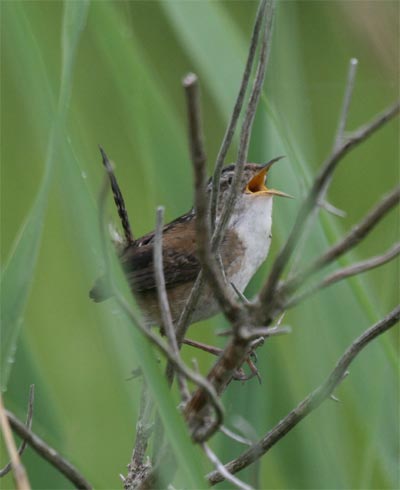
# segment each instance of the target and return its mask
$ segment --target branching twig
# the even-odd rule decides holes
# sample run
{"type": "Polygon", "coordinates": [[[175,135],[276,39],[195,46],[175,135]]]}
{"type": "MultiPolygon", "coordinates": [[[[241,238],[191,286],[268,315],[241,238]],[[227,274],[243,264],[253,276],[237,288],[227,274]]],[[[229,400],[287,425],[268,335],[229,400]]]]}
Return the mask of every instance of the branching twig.
{"type": "MultiPolygon", "coordinates": [[[[262,456],[310,413],[321,405],[321,403],[331,395],[343,379],[350,364],[359,353],[373,340],[396,324],[400,318],[400,306],[398,306],[382,320],[372,326],[354,341],[339,360],[333,370],[324,383],[311,393],[295,408],[285,417],[257,443],[243,453],[237,458],[225,465],[225,468],[231,473],[235,473],[243,469],[251,464],[262,456]]],[[[212,485],[224,480],[223,476],[219,471],[215,471],[208,475],[208,481],[212,485]]]]}
{"type": "MultiPolygon", "coordinates": [[[[28,405],[26,421],[26,427],[30,430],[32,426],[33,415],[34,397],[34,386],[32,383],[29,390],[28,405]]],[[[11,461],[5,465],[5,467],[0,470],[0,477],[5,476],[12,468],[11,461]]],[[[27,444],[25,440],[23,440],[18,449],[19,456],[21,456],[26,448],[27,444]]]]}
{"type": "MultiPolygon", "coordinates": [[[[243,169],[246,162],[251,129],[253,123],[258,102],[261,92],[267,64],[270,45],[269,41],[272,27],[273,13],[273,3],[269,2],[267,10],[267,19],[255,79],[242,126],[238,156],[230,193],[212,237],[212,252],[217,252],[238,194],[243,169]]],[[[237,334],[239,326],[245,322],[246,311],[242,308],[238,308],[235,317],[231,320],[235,334],[210,372],[208,378],[215,388],[217,393],[221,393],[232,378],[235,371],[244,361],[248,353],[248,343],[237,334]]],[[[198,389],[185,408],[185,412],[189,418],[201,424],[199,413],[207,405],[206,396],[202,389],[198,389]]],[[[195,435],[197,440],[202,439],[200,435],[195,435]]],[[[193,428],[195,434],[199,427],[193,428]]]]}
{"type": "Polygon", "coordinates": [[[152,428],[151,419],[153,411],[153,404],[145,380],[143,380],[138,419],[136,426],[136,435],[134,448],[130,464],[128,466],[129,472],[127,477],[124,482],[125,484],[125,488],[136,488],[138,483],[140,484],[147,476],[151,470],[151,464],[145,461],[149,438],[151,434],[152,428]]]}
{"type": "Polygon", "coordinates": [[[228,437],[235,441],[248,446],[252,446],[253,443],[254,442],[232,431],[226,427],[221,425],[220,430],[220,431],[228,437]]]}
{"type": "Polygon", "coordinates": [[[200,112],[200,101],[198,79],[194,74],[188,74],[183,81],[183,85],[186,94],[188,118],[189,136],[189,143],[194,175],[195,205],[196,219],[196,248],[198,257],[201,264],[204,276],[215,295],[222,309],[227,317],[232,321],[237,317],[238,310],[237,306],[233,303],[231,294],[229,295],[217,263],[215,255],[211,251],[210,241],[209,210],[209,205],[206,192],[206,182],[207,178],[206,167],[206,160],[203,142],[202,128],[200,112]]]}
{"type": "Polygon", "coordinates": [[[134,311],[115,285],[111,271],[110,259],[108,255],[104,215],[106,198],[108,191],[107,181],[105,181],[99,197],[99,223],[100,227],[101,243],[103,250],[103,257],[105,265],[105,276],[109,279],[110,287],[116,302],[121,309],[129,319],[152,344],[157,347],[173,366],[187,378],[203,389],[207,393],[207,397],[214,408],[216,417],[214,422],[210,427],[210,433],[216,430],[223,420],[223,408],[212,385],[204,378],[187,367],[175,354],[170,347],[165,344],[154,332],[145,325],[134,311]]]}
{"type": "Polygon", "coordinates": [[[10,421],[8,416],[8,412],[4,408],[2,395],[0,393],[0,428],[3,436],[4,444],[7,450],[10,459],[17,490],[30,490],[30,485],[26,471],[20,459],[12,433],[10,426],[10,421]]]}
{"type": "Polygon", "coordinates": [[[358,60],[355,58],[351,58],[349,64],[348,74],[345,92],[342,108],[337,131],[333,148],[334,150],[340,147],[343,141],[346,128],[348,115],[354,86],[356,73],[358,64],[358,60]]]}
{"type": "MultiPolygon", "coordinates": [[[[232,141],[233,136],[241,110],[253,63],[259,35],[267,4],[266,0],[262,0],[258,10],[252,34],[248,57],[243,75],[241,86],[237,97],[232,115],[223,141],[217,159],[213,179],[212,202],[211,207],[212,225],[214,229],[216,208],[218,200],[219,181],[222,168],[226,154],[232,141]]],[[[180,345],[190,322],[194,310],[196,306],[204,286],[203,277],[203,273],[200,272],[195,282],[180,318],[177,327],[177,336],[178,344],[180,345]]]]}
{"type": "MultiPolygon", "coordinates": [[[[323,208],[329,212],[342,216],[346,214],[336,208],[327,202],[325,198],[332,178],[332,175],[325,183],[320,192],[320,195],[307,220],[304,224],[304,228],[302,232],[302,236],[299,237],[297,247],[297,252],[292,262],[291,271],[295,271],[302,256],[304,248],[315,221],[318,214],[319,208],[323,208]]],[[[343,144],[347,121],[354,85],[358,61],[357,59],[351,57],[349,64],[347,79],[341,113],[339,119],[338,127],[333,145],[333,152],[337,150],[343,144]]],[[[291,276],[291,272],[289,272],[289,277],[291,276]]]]}
{"type": "Polygon", "coordinates": [[[400,254],[400,242],[398,242],[385,253],[351,265],[340,269],[327,276],[321,281],[315,284],[303,292],[295,296],[288,300],[284,307],[286,310],[298,304],[314,293],[327,287],[337,282],[345,279],[354,275],[357,275],[382,265],[392,260],[400,254]]]}
{"type": "MultiPolygon", "coordinates": [[[[82,475],[77,470],[72,464],[63,457],[53,448],[44,441],[38,436],[26,427],[24,423],[20,420],[11,412],[6,410],[6,414],[12,428],[22,439],[44,459],[52,465],[79,489],[86,489],[90,490],[92,487],[82,475]]],[[[23,486],[24,490],[28,487],[23,486]]]]}
{"type": "Polygon", "coordinates": [[[293,277],[284,283],[279,288],[278,294],[281,296],[287,296],[292,293],[298,288],[313,274],[339,258],[354,247],[371,232],[374,228],[392,208],[400,202],[400,187],[397,187],[382,199],[358,224],[354,226],[348,234],[305,268],[304,270],[299,272],[293,277]]]}
{"type": "Polygon", "coordinates": [[[202,446],[204,451],[208,458],[214,465],[219,473],[223,475],[223,479],[233,484],[235,488],[242,490],[253,490],[253,488],[237,478],[229,472],[216,455],[207,445],[208,444],[203,443],[202,446]]]}
{"type": "Polygon", "coordinates": [[[230,120],[227,128],[217,157],[213,176],[211,201],[210,210],[210,214],[212,230],[214,230],[216,222],[216,214],[219,197],[219,185],[222,168],[228,151],[232,141],[239,117],[242,108],[250,77],[255,56],[260,31],[267,3],[266,0],[262,0],[259,5],[252,33],[248,55],[239,91],[230,120]]]}
{"type": "Polygon", "coordinates": [[[227,226],[240,190],[241,179],[245,163],[246,163],[252,127],[263,85],[269,56],[274,10],[274,1],[269,0],[266,11],[267,16],[258,64],[254,82],[245,114],[241,130],[239,147],[237,159],[235,167],[235,171],[227,201],[224,206],[221,216],[215,228],[212,239],[212,250],[217,251],[223,238],[226,227],[227,226]]]}
{"type": "Polygon", "coordinates": [[[377,116],[369,123],[362,126],[345,139],[342,145],[332,152],[332,153],[325,162],[321,170],[315,179],[311,189],[300,209],[291,232],[285,244],[276,259],[273,265],[267,281],[261,292],[259,299],[260,305],[259,311],[261,314],[257,315],[260,322],[269,320],[275,306],[272,301],[279,280],[304,230],[304,226],[313,210],[318,203],[322,193],[325,191],[325,185],[330,179],[334,171],[339,163],[347,153],[357,146],[399,113],[400,109],[400,103],[397,102],[381,114],[377,116]]]}

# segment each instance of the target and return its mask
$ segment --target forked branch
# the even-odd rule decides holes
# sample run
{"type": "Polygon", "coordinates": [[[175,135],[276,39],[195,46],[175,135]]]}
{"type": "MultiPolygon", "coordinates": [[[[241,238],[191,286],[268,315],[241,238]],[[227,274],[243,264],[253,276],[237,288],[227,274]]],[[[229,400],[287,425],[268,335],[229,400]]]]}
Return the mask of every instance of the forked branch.
{"type": "MultiPolygon", "coordinates": [[[[272,429],[255,444],[250,448],[242,453],[241,455],[225,465],[226,470],[230,473],[233,474],[247,467],[255,461],[263,456],[268,451],[309,414],[320,406],[323,401],[330,397],[330,396],[345,377],[348,367],[358,354],[372,341],[395,325],[400,319],[400,306],[398,306],[383,319],[369,328],[351,344],[338,361],[334,369],[322,384],[310,394],[291,411],[272,429]]],[[[219,471],[214,471],[208,475],[208,482],[213,485],[225,479],[219,471]]]]}

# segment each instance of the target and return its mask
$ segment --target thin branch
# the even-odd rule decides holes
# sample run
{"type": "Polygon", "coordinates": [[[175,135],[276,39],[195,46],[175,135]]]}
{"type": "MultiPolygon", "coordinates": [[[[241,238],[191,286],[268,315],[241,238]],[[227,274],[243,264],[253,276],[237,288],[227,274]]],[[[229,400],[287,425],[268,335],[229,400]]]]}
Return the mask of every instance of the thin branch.
{"type": "Polygon", "coordinates": [[[180,317],[178,323],[176,327],[176,336],[179,347],[182,343],[183,339],[190,324],[192,316],[194,312],[201,294],[202,294],[204,286],[204,276],[202,271],[200,271],[195,281],[180,317]]]}
{"type": "MultiPolygon", "coordinates": [[[[400,306],[398,306],[383,319],[368,329],[352,343],[339,360],[333,370],[327,378],[324,383],[311,393],[295,408],[284,417],[279,423],[254,445],[243,453],[238,457],[225,465],[226,470],[231,473],[235,473],[247,467],[262,456],[309,414],[320,406],[323,401],[330,397],[330,396],[345,377],[348,367],[357,355],[373,340],[396,324],[400,319],[400,306]]],[[[208,475],[208,482],[212,485],[224,480],[223,476],[219,471],[214,471],[208,475]]]]}
{"type": "Polygon", "coordinates": [[[101,245],[103,250],[103,258],[105,265],[105,274],[109,281],[111,290],[117,304],[129,319],[152,344],[156,346],[165,357],[171,362],[173,366],[187,378],[207,392],[207,397],[214,408],[216,417],[214,422],[209,429],[210,434],[214,432],[222,422],[223,418],[223,407],[212,385],[204,378],[190,369],[177,357],[170,347],[165,344],[154,332],[145,325],[132,309],[115,284],[111,272],[110,258],[108,254],[104,216],[105,210],[105,204],[108,191],[107,181],[105,181],[99,197],[99,218],[101,245]]]}
{"type": "Polygon", "coordinates": [[[346,211],[343,210],[336,207],[324,199],[323,201],[319,203],[319,207],[323,209],[329,213],[333,215],[341,218],[345,218],[347,215],[346,211]]]}
{"type": "MultiPolygon", "coordinates": [[[[339,216],[343,216],[343,211],[337,209],[328,203],[325,198],[333,176],[333,174],[327,179],[321,191],[317,201],[310,213],[309,217],[305,223],[302,231],[302,235],[299,239],[297,245],[297,251],[292,262],[291,270],[288,275],[292,277],[292,271],[296,270],[300,261],[310,233],[318,214],[319,208],[323,208],[329,212],[333,212],[335,215],[339,211],[339,216]]],[[[339,119],[338,127],[333,145],[332,152],[336,151],[344,141],[344,137],[351,100],[354,86],[356,73],[358,62],[355,58],[351,58],[349,64],[348,72],[341,113],[339,119]]]]}
{"type": "MultiPolygon", "coordinates": [[[[33,417],[34,397],[34,385],[32,384],[29,389],[28,405],[26,421],[25,425],[31,430],[33,417]]],[[[12,468],[11,462],[8,462],[4,468],[0,470],[0,478],[6,475],[12,468]]],[[[25,440],[23,440],[18,449],[19,456],[22,456],[26,448],[27,444],[25,440]]]]}
{"type": "Polygon", "coordinates": [[[358,224],[353,227],[349,233],[336,244],[331,247],[324,253],[301,271],[280,286],[279,291],[279,295],[287,296],[305,283],[308,278],[317,271],[325,267],[342,256],[354,247],[370,233],[374,228],[386,215],[390,210],[400,202],[400,186],[391,191],[388,195],[384,196],[380,201],[358,224]]]}
{"type": "MultiPolygon", "coordinates": [[[[259,34],[266,7],[266,1],[262,0],[258,10],[255,23],[252,34],[251,44],[247,61],[243,75],[240,90],[234,108],[220,151],[218,155],[213,178],[213,183],[211,211],[211,216],[214,216],[218,199],[219,181],[223,163],[232,140],[238,118],[240,114],[254,59],[259,34]]],[[[203,273],[200,272],[192,289],[176,328],[176,334],[178,343],[180,346],[184,337],[194,311],[204,287],[203,277],[203,273]]],[[[212,219],[212,227],[216,219],[212,219]]]]}
{"type": "Polygon", "coordinates": [[[343,141],[346,128],[348,115],[354,86],[358,62],[357,58],[351,58],[349,62],[348,74],[342,108],[341,114],[339,119],[339,123],[335,139],[334,150],[340,147],[343,141]]]}
{"type": "Polygon", "coordinates": [[[220,178],[225,159],[233,138],[234,134],[243,104],[244,99],[247,89],[254,61],[260,31],[267,3],[266,0],[262,0],[259,5],[252,33],[248,55],[239,91],[230,120],[223,139],[216,161],[215,166],[212,183],[212,190],[210,212],[212,231],[216,223],[216,217],[219,198],[219,186],[220,178]]]}
{"type": "Polygon", "coordinates": [[[392,260],[400,254],[400,242],[398,242],[385,253],[351,265],[340,269],[327,276],[321,281],[315,284],[303,292],[288,300],[284,307],[286,309],[292,308],[314,293],[327,287],[337,282],[352,276],[360,274],[382,265],[392,260]]]}
{"type": "Polygon", "coordinates": [[[152,468],[151,462],[145,461],[148,443],[153,427],[151,421],[153,405],[145,380],[143,380],[138,419],[136,425],[136,435],[134,448],[130,464],[128,466],[128,475],[124,481],[124,488],[137,488],[140,483],[147,477],[152,468]]]}
{"type": "MultiPolygon", "coordinates": [[[[212,251],[217,252],[236,200],[241,180],[243,169],[246,162],[251,130],[263,84],[270,48],[270,37],[274,10],[272,1],[267,9],[267,19],[255,79],[242,126],[239,149],[235,172],[230,193],[212,237],[212,251]]],[[[233,339],[229,342],[224,351],[208,375],[209,380],[219,394],[223,391],[233,376],[236,370],[244,361],[248,353],[247,341],[245,341],[237,335],[237,327],[243,322],[246,312],[238,306],[234,317],[230,318],[235,331],[233,339]]],[[[207,397],[204,391],[200,388],[194,394],[185,408],[185,413],[192,428],[193,436],[198,441],[205,440],[203,423],[199,415],[207,406],[207,397]]]]}
{"type": "Polygon", "coordinates": [[[288,326],[284,327],[275,326],[269,327],[251,327],[241,326],[239,333],[240,337],[245,340],[250,340],[257,339],[261,336],[264,340],[269,337],[290,334],[292,331],[291,327],[288,326]]]}
{"type": "Polygon", "coordinates": [[[212,239],[212,250],[217,250],[223,238],[225,230],[235,205],[240,189],[242,173],[246,163],[252,127],[254,120],[265,77],[266,69],[269,58],[274,10],[274,1],[270,0],[267,7],[266,12],[267,16],[263,39],[254,82],[245,114],[241,130],[239,147],[235,169],[230,191],[222,212],[221,216],[215,228],[212,239]]]}
{"type": "Polygon", "coordinates": [[[392,260],[400,254],[400,242],[398,242],[385,253],[381,255],[370,258],[364,261],[359,262],[350,266],[340,269],[331,274],[327,277],[321,282],[320,287],[323,288],[328,286],[334,283],[352,276],[358,274],[365,272],[384,264],[392,260]]]}
{"type": "Polygon", "coordinates": [[[382,113],[374,118],[370,123],[362,126],[345,139],[342,145],[334,151],[332,153],[325,162],[316,178],[310,191],[300,209],[291,232],[285,244],[278,255],[273,265],[267,281],[260,294],[259,301],[261,306],[260,310],[259,321],[266,321],[273,313],[272,309],[276,306],[271,302],[279,280],[295,248],[305,229],[305,225],[325,190],[325,184],[330,180],[333,173],[344,156],[379,129],[386,123],[395,117],[400,112],[400,103],[397,102],[382,113]]]}
{"type": "Polygon", "coordinates": [[[219,269],[215,256],[211,251],[210,241],[209,210],[209,204],[207,199],[206,188],[207,175],[206,170],[206,158],[204,149],[200,109],[200,97],[198,80],[195,74],[188,74],[183,81],[183,86],[185,90],[187,104],[189,135],[189,143],[194,175],[195,205],[196,219],[196,251],[203,270],[204,277],[214,293],[222,310],[224,311],[225,315],[233,321],[236,317],[238,308],[232,301],[232,296],[228,294],[222,275],[219,269]]]}
{"type": "Polygon", "coordinates": [[[360,223],[353,227],[351,231],[341,240],[327,251],[310,266],[310,270],[317,270],[332,262],[347,252],[358,244],[361,240],[365,238],[390,210],[400,202],[400,186],[392,191],[381,200],[363,219],[360,223]]]}
{"type": "Polygon", "coordinates": [[[30,447],[36,451],[39,455],[53,466],[69,480],[77,489],[91,489],[92,487],[70,462],[63,457],[53,448],[44,441],[37,435],[27,428],[24,423],[20,420],[10,411],[6,411],[6,414],[12,428],[21,438],[25,440],[30,447]]]}
{"type": "Polygon", "coordinates": [[[252,446],[254,442],[249,439],[245,438],[238,434],[232,431],[225,426],[221,426],[220,429],[221,432],[228,437],[237,442],[248,446],[252,446]]]}
{"type": "Polygon", "coordinates": [[[1,393],[0,394],[0,426],[6,448],[11,462],[15,482],[17,490],[30,490],[30,485],[26,471],[20,459],[11,429],[7,411],[5,410],[1,393]]]}
{"type": "Polygon", "coordinates": [[[101,146],[99,146],[100,151],[102,156],[103,164],[107,171],[113,194],[114,199],[124,232],[125,238],[128,244],[134,243],[134,237],[131,228],[128,215],[123,196],[116,178],[113,169],[113,167],[107,156],[105,152],[101,146]]]}
{"type": "MultiPolygon", "coordinates": [[[[169,345],[175,356],[179,359],[180,357],[179,349],[175,334],[175,330],[172,319],[169,302],[167,294],[163,266],[163,251],[162,236],[164,212],[164,207],[158,207],[154,240],[153,254],[154,268],[157,292],[160,311],[161,313],[162,325],[168,340],[169,345]]],[[[178,383],[181,395],[182,401],[186,402],[189,397],[189,391],[185,379],[180,372],[178,375],[178,383]]],[[[167,381],[172,385],[172,375],[167,381]]]]}
{"type": "Polygon", "coordinates": [[[223,479],[233,484],[235,488],[242,490],[253,490],[253,488],[237,478],[230,473],[216,455],[209,447],[207,444],[203,443],[202,446],[205,453],[209,460],[213,463],[217,470],[223,477],[223,479]]]}

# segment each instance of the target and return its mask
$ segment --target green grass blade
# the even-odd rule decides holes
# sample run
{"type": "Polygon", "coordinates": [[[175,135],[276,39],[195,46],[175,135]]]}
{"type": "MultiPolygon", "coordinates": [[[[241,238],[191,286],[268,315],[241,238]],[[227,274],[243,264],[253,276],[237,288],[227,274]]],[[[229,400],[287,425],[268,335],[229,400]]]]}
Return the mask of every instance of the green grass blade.
{"type": "MultiPolygon", "coordinates": [[[[5,390],[16,348],[19,332],[22,324],[24,311],[32,282],[39,250],[46,207],[53,169],[56,159],[56,155],[63,132],[71,90],[73,62],[80,31],[85,21],[88,2],[66,2],[66,22],[63,32],[63,52],[62,77],[58,111],[50,133],[43,178],[34,203],[28,215],[17,239],[13,250],[2,273],[1,280],[2,332],[0,373],[1,379],[1,389],[5,390]]],[[[10,4],[5,5],[6,12],[15,24],[23,15],[20,5],[10,4]]]]}

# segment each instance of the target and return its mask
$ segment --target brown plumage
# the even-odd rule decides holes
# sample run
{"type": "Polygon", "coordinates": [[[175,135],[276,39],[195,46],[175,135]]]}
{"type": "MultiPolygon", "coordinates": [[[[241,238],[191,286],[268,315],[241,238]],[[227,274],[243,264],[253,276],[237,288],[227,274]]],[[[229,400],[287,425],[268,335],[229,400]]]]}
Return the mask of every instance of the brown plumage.
{"type": "MultiPolygon", "coordinates": [[[[238,289],[242,291],[267,255],[271,239],[271,231],[272,195],[285,195],[281,192],[266,188],[265,180],[268,170],[277,158],[265,165],[246,163],[242,176],[241,190],[219,250],[227,280],[233,282],[238,289]]],[[[163,263],[165,282],[173,320],[178,320],[200,269],[200,265],[196,253],[195,213],[193,209],[163,227],[163,263]]],[[[125,233],[125,241],[119,251],[119,257],[130,286],[149,324],[154,325],[159,324],[160,320],[153,261],[154,231],[134,241],[132,237],[121,193],[105,153],[102,152],[104,164],[109,174],[115,200],[119,203],[118,211],[122,220],[125,233]]],[[[218,305],[210,289],[206,284],[193,317],[193,322],[212,316],[218,312],[218,305]]],[[[223,169],[220,180],[220,196],[217,214],[218,221],[230,191],[235,169],[235,165],[229,165],[223,169]]],[[[100,302],[109,298],[111,294],[105,278],[99,278],[89,293],[94,302],[100,302]]],[[[206,188],[207,195],[211,194],[211,179],[206,188]]]]}

